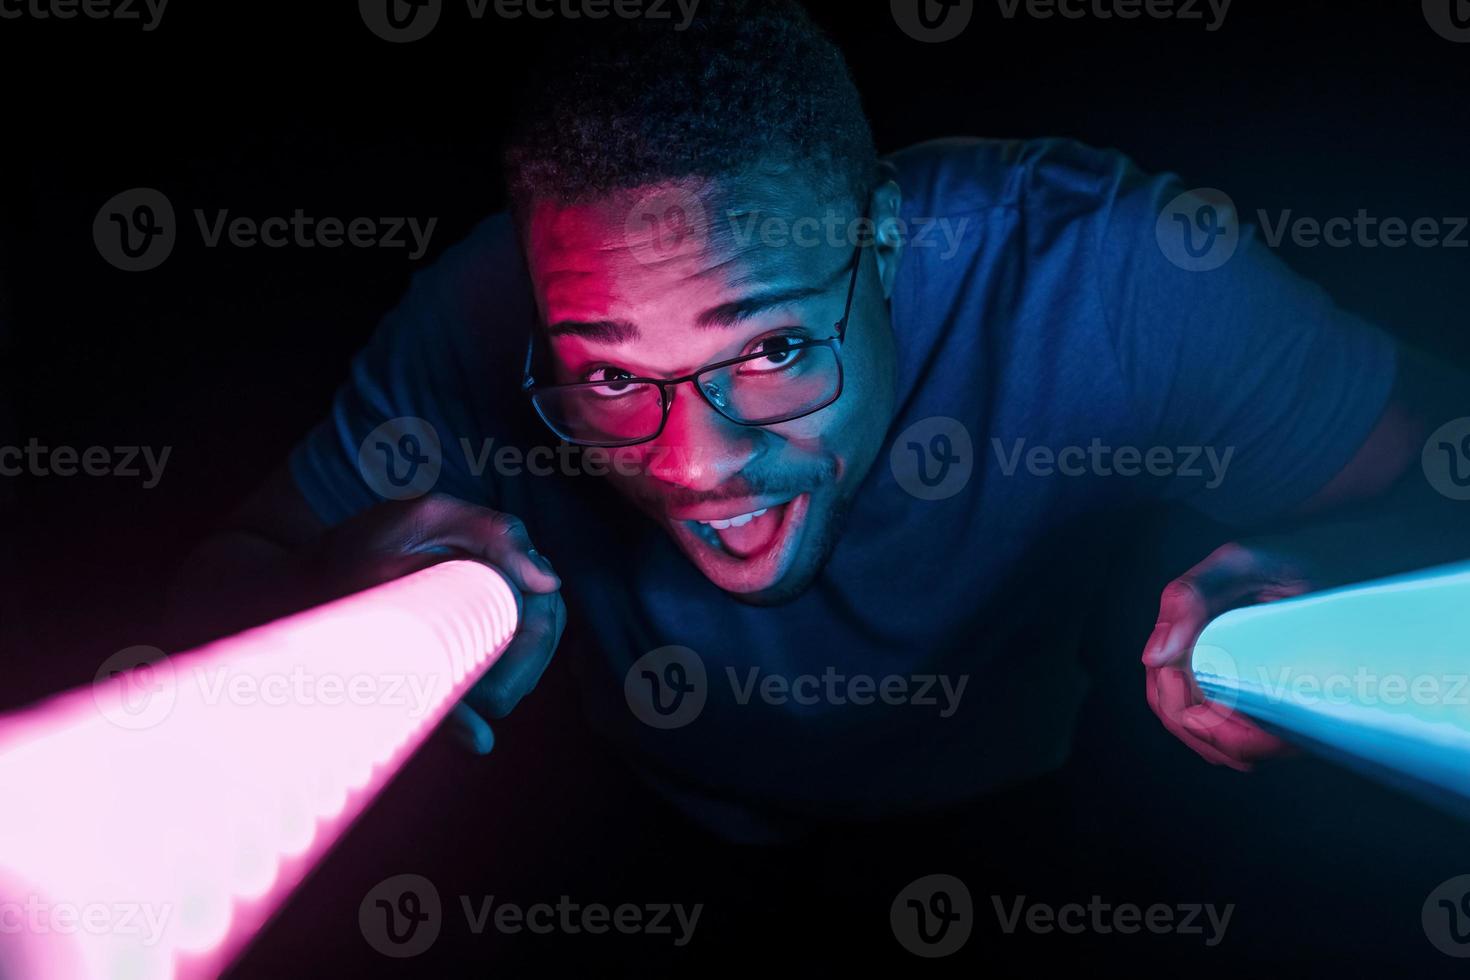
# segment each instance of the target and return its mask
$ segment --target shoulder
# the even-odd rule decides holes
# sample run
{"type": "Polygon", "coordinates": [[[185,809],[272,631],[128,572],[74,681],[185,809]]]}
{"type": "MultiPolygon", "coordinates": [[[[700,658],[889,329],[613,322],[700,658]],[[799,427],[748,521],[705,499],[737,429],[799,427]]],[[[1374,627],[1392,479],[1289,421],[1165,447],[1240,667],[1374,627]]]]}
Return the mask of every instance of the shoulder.
{"type": "Polygon", "coordinates": [[[913,145],[884,158],[903,192],[907,214],[937,216],[1002,209],[1013,211],[1030,225],[1069,224],[1087,220],[1101,229],[1118,220],[1152,219],[1162,187],[1168,183],[1170,174],[1156,177],[1145,173],[1123,152],[1063,138],[1016,140],[973,138],[946,138],[913,145]]]}
{"type": "Polygon", "coordinates": [[[405,295],[384,322],[384,334],[434,346],[455,365],[496,363],[507,359],[516,363],[534,312],[534,300],[513,221],[507,213],[495,213],[477,222],[462,239],[449,246],[430,264],[415,272],[405,295]]]}
{"type": "Polygon", "coordinates": [[[522,281],[525,276],[519,241],[513,222],[506,212],[491,214],[473,226],[465,236],[445,249],[433,263],[418,271],[413,278],[414,289],[427,288],[438,293],[441,298],[455,298],[468,302],[501,292],[508,283],[522,281]]]}

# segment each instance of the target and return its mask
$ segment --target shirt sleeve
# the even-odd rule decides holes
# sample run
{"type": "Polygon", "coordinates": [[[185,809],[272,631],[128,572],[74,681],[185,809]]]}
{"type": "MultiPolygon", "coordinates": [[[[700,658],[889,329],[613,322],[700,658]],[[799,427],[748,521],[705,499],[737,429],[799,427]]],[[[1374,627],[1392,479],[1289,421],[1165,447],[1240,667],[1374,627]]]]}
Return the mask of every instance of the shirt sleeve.
{"type": "Polygon", "coordinates": [[[348,380],[336,391],[330,413],[294,448],[288,464],[296,484],[320,520],[330,527],[386,498],[405,499],[435,490],[486,506],[494,506],[499,495],[492,468],[474,465],[487,438],[497,432],[518,390],[522,354],[534,307],[513,226],[506,214],[489,217],[431,266],[416,273],[405,296],[381,321],[367,346],[352,358],[348,380]]]}
{"type": "Polygon", "coordinates": [[[1382,330],[1337,307],[1323,289],[1292,272],[1239,218],[1229,198],[1209,190],[1187,191],[1174,176],[1146,177],[1124,159],[1117,158],[1096,240],[1094,272],[1125,389],[1149,446],[1169,447],[1180,461],[1197,452],[1196,466],[1152,484],[1163,498],[1183,501],[1216,520],[1235,525],[1259,524],[1289,515],[1335,477],[1363,444],[1387,406],[1397,370],[1397,345],[1382,330]]]}

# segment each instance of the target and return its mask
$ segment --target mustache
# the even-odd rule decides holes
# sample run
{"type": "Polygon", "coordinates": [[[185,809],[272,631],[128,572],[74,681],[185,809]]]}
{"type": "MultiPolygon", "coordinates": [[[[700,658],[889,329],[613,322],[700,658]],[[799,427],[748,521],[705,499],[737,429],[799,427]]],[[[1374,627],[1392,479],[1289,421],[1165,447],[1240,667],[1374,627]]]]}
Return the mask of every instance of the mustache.
{"type": "Polygon", "coordinates": [[[809,491],[819,484],[833,480],[836,474],[836,461],[826,461],[801,474],[783,473],[741,473],[709,491],[700,491],[661,481],[657,483],[659,489],[651,493],[641,486],[636,494],[640,501],[661,510],[674,507],[688,507],[756,497],[793,497],[809,491]]]}

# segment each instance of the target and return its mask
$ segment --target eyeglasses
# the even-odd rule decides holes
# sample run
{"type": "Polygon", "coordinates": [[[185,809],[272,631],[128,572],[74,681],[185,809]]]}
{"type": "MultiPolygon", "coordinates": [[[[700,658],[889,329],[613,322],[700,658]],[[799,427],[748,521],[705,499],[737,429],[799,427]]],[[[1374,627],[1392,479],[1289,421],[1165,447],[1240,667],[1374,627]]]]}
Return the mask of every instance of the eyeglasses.
{"type": "Polygon", "coordinates": [[[663,379],[631,377],[557,385],[539,385],[531,375],[535,333],[528,344],[522,386],[542,420],[561,440],[585,446],[622,447],[654,440],[663,432],[673,403],[675,389],[691,381],[705,402],[724,418],[743,426],[770,426],[808,416],[834,403],[843,391],[843,372],[839,350],[847,329],[865,240],[861,236],[854,250],[844,312],[834,326],[835,336],[818,340],[794,340],[778,337],[767,338],[772,345],[758,352],[712,363],[681,377],[663,379]]]}

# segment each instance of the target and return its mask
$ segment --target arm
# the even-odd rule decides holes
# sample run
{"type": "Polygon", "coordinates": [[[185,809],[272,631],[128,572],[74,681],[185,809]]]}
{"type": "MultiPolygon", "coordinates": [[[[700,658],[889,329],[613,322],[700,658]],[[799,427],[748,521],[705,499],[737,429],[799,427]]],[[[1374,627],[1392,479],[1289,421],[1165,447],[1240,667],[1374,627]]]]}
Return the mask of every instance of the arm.
{"type": "Polygon", "coordinates": [[[193,645],[200,637],[232,632],[380,583],[449,557],[467,557],[490,563],[506,574],[523,600],[520,631],[507,651],[455,713],[462,732],[479,751],[488,751],[493,739],[485,717],[502,717],[536,684],[558,641],[567,620],[558,578],[545,558],[536,553],[524,523],[497,507],[504,490],[491,474],[475,474],[454,453],[441,453],[431,494],[386,502],[374,488],[386,486],[359,454],[369,437],[391,419],[420,418],[437,433],[475,437],[495,434],[513,396],[524,334],[511,328],[529,322],[529,293],[510,221],[501,215],[488,220],[431,267],[416,274],[405,298],[384,319],[369,344],[354,358],[348,382],[337,391],[330,417],[311,431],[292,455],[189,560],[172,598],[183,641],[193,645]]]}
{"type": "Polygon", "coordinates": [[[477,559],[497,567],[521,594],[521,625],[510,647],[456,709],[451,720],[462,740],[480,755],[489,752],[495,739],[486,719],[502,719],[531,691],[548,665],[566,624],[566,609],[560,593],[561,582],[548,561],[534,550],[524,524],[516,518],[439,494],[381,504],[329,530],[315,516],[284,467],[276,472],[233,517],[227,527],[207,538],[190,557],[171,596],[176,622],[188,618],[187,630],[198,636],[230,633],[384,582],[452,557],[477,559]]]}
{"type": "Polygon", "coordinates": [[[1244,770],[1254,761],[1282,752],[1284,745],[1248,721],[1204,700],[1189,674],[1188,661],[1195,642],[1210,620],[1228,609],[1464,558],[1470,551],[1470,508],[1434,489],[1420,468],[1426,437],[1445,422],[1470,415],[1470,378],[1415,352],[1404,351],[1388,409],[1350,462],[1297,512],[1316,521],[1273,535],[1224,546],[1164,588],[1157,626],[1143,651],[1148,702],[1167,728],[1206,760],[1244,770]]]}
{"type": "Polygon", "coordinates": [[[1227,609],[1392,570],[1387,556],[1410,560],[1389,534],[1444,545],[1442,498],[1435,502],[1417,471],[1425,433],[1466,410],[1452,411],[1467,389],[1430,360],[1400,348],[1378,328],[1336,306],[1323,290],[1292,272],[1224,203],[1183,194],[1177,180],[1144,176],[1125,161],[1118,161],[1102,193],[1092,270],[1113,342],[1118,377],[1132,401],[1132,432],[1142,445],[1211,447],[1233,461],[1216,487],[1175,478],[1147,487],[1143,495],[1156,503],[1182,503],[1223,524],[1256,533],[1306,519],[1336,522],[1220,548],[1163,589],[1157,623],[1144,650],[1147,701],[1168,730],[1208,761],[1242,768],[1282,746],[1248,722],[1203,702],[1187,668],[1188,655],[1206,622],[1227,609]],[[1180,215],[1191,215],[1214,206],[1218,227],[1239,227],[1239,248],[1208,268],[1189,267],[1169,236],[1181,231],[1180,215]]]}

